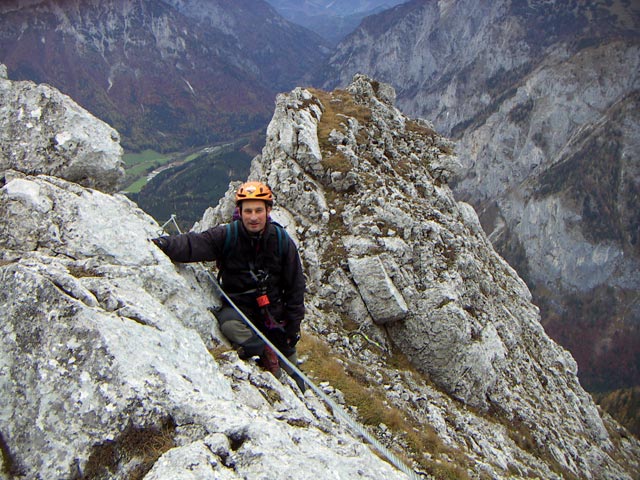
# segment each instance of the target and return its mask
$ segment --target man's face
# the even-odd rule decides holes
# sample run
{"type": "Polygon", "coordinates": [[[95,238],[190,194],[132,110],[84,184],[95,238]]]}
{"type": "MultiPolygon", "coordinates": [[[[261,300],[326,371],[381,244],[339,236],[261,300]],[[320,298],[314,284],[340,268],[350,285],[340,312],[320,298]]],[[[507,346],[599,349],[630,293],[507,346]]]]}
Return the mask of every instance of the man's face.
{"type": "Polygon", "coordinates": [[[264,230],[271,207],[267,206],[263,200],[245,200],[241,202],[241,218],[244,225],[248,232],[253,233],[258,233],[264,230]]]}

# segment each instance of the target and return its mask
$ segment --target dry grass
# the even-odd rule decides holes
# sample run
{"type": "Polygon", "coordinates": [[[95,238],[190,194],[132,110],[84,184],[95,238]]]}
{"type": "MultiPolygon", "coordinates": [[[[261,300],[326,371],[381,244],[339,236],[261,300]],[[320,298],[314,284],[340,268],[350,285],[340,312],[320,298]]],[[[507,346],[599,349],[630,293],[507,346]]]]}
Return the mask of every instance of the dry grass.
{"type": "Polygon", "coordinates": [[[283,398],[278,391],[266,385],[261,387],[258,387],[258,389],[263,396],[267,401],[272,406],[278,403],[282,402],[283,398]]]}
{"type": "Polygon", "coordinates": [[[327,225],[327,229],[329,233],[322,254],[322,262],[326,265],[339,265],[341,261],[347,258],[347,253],[342,240],[344,236],[348,235],[349,231],[345,225],[342,218],[342,214],[344,207],[343,203],[340,201],[338,193],[332,190],[329,190],[325,192],[328,206],[336,212],[332,214],[327,225]]]}
{"type": "Polygon", "coordinates": [[[336,150],[335,153],[324,155],[323,158],[322,163],[324,167],[333,172],[339,172],[344,173],[348,172],[351,168],[351,163],[347,157],[341,152],[336,150]]]}
{"type": "Polygon", "coordinates": [[[437,134],[434,130],[426,126],[421,124],[414,120],[408,120],[406,123],[406,130],[417,133],[423,136],[427,136],[432,137],[436,136],[437,134]]]}
{"type": "MultiPolygon", "coordinates": [[[[445,446],[433,428],[427,425],[417,426],[415,421],[409,418],[399,409],[389,405],[381,386],[369,381],[363,367],[332,352],[328,344],[318,337],[308,333],[302,337],[298,347],[299,354],[307,358],[304,365],[309,376],[318,382],[327,381],[335,388],[341,391],[348,405],[356,407],[359,421],[365,425],[375,428],[384,423],[406,446],[406,451],[401,451],[404,445],[397,445],[395,449],[397,454],[404,458],[412,457],[427,471],[437,478],[468,480],[467,472],[457,465],[465,465],[469,462],[465,456],[445,446]],[[427,460],[424,455],[425,451],[436,457],[442,453],[455,460],[456,464],[427,460]]],[[[406,364],[406,357],[397,354],[396,364],[406,364]]]]}
{"type": "Polygon", "coordinates": [[[143,428],[130,426],[126,429],[113,441],[106,441],[99,445],[94,446],[93,450],[84,469],[83,475],[77,478],[83,480],[93,479],[91,480],[112,478],[112,473],[121,470],[127,465],[135,462],[136,466],[129,473],[129,479],[134,480],[140,480],[146,475],[160,456],[177,445],[174,440],[175,430],[175,424],[172,419],[168,419],[164,424],[158,427],[143,428]]]}
{"type": "MultiPolygon", "coordinates": [[[[347,117],[353,117],[362,125],[367,125],[371,120],[371,109],[364,105],[357,104],[351,94],[344,90],[336,90],[331,93],[316,89],[308,89],[311,93],[321,101],[324,108],[322,116],[318,126],[318,139],[323,155],[323,165],[331,171],[348,172],[351,168],[351,163],[343,154],[337,151],[336,147],[329,142],[329,135],[334,130],[347,132],[347,117]]],[[[358,141],[365,141],[367,138],[359,138],[358,141]]]]}
{"type": "Polygon", "coordinates": [[[214,359],[218,362],[225,361],[226,359],[226,354],[234,350],[230,347],[224,344],[220,344],[210,349],[209,352],[214,359]]]}
{"type": "Polygon", "coordinates": [[[76,278],[91,277],[101,277],[104,275],[91,268],[80,265],[76,265],[68,267],[69,274],[76,278]]]}

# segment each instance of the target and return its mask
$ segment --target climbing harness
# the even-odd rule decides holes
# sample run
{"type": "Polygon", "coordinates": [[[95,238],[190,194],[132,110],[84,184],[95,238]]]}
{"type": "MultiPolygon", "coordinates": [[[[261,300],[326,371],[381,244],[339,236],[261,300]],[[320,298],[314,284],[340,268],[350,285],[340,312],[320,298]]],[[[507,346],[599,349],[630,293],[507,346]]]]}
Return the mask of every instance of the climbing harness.
{"type": "Polygon", "coordinates": [[[264,319],[265,325],[269,330],[277,329],[284,330],[285,324],[276,320],[272,314],[269,306],[271,303],[267,293],[267,285],[269,274],[263,270],[254,271],[252,264],[250,263],[251,268],[249,273],[258,286],[255,290],[257,304],[264,319]]]}
{"type": "MultiPolygon", "coordinates": [[[[421,480],[421,476],[411,469],[396,455],[392,452],[362,426],[358,423],[340,406],[315,384],[294,364],[283,354],[274,345],[245,315],[235,304],[223,289],[211,273],[203,266],[205,273],[221,295],[240,316],[244,323],[269,347],[275,352],[280,361],[286,365],[292,373],[298,376],[307,386],[313,390],[315,394],[325,402],[336,416],[341,418],[349,427],[363,438],[394,466],[404,473],[412,480],[421,480]]],[[[169,223],[173,223],[178,232],[182,233],[180,228],[177,223],[175,214],[172,214],[170,219],[161,226],[163,232],[169,223]]]]}

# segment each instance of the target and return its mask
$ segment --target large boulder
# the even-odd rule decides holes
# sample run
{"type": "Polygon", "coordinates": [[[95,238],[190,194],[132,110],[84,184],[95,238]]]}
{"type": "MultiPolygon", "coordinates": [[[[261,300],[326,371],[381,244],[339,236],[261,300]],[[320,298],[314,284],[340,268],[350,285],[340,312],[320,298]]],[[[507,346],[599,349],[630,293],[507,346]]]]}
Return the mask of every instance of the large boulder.
{"type": "Polygon", "coordinates": [[[0,74],[0,172],[12,169],[28,174],[44,174],[57,176],[82,185],[108,192],[116,191],[125,174],[122,162],[122,149],[120,145],[118,132],[102,121],[96,118],[67,96],[47,85],[39,85],[26,81],[14,82],[6,78],[6,67],[0,74]]]}
{"type": "Polygon", "coordinates": [[[381,260],[376,256],[348,259],[349,268],[360,293],[373,319],[378,324],[404,319],[409,311],[404,299],[388,275],[381,260]]]}
{"type": "Polygon", "coordinates": [[[209,308],[220,304],[212,280],[201,270],[175,267],[148,239],[160,234],[156,223],[122,195],[112,196],[50,176],[15,177],[0,190],[0,213],[4,219],[0,233],[0,275],[4,281],[0,299],[0,368],[3,373],[0,385],[0,423],[5,461],[11,474],[37,478],[98,478],[111,468],[113,478],[123,478],[152,467],[143,461],[148,454],[144,442],[164,441],[155,455],[166,453],[149,474],[149,479],[189,478],[186,472],[199,471],[199,478],[256,478],[267,472],[301,479],[329,468],[343,478],[405,478],[330,420],[326,411],[316,416],[307,407],[293,384],[281,385],[273,376],[239,360],[232,352],[222,366],[209,351],[224,342],[209,308]]]}

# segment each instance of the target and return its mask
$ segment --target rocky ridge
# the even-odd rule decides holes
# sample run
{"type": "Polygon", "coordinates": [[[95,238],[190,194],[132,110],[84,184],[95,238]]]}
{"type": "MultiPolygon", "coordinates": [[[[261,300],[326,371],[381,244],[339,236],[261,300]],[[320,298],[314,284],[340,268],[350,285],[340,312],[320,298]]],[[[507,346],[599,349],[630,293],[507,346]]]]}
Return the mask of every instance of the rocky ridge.
{"type": "MultiPolygon", "coordinates": [[[[253,161],[251,178],[266,179],[275,190],[278,204],[293,215],[282,220],[297,234],[310,280],[311,305],[321,313],[309,320],[313,329],[332,340],[333,347],[349,358],[359,358],[367,367],[372,384],[398,375],[386,370],[390,352],[397,348],[440,389],[462,402],[462,408],[450,399],[434,408],[443,397],[436,389],[413,379],[390,392],[390,402],[400,401],[420,426],[433,421],[445,443],[474,459],[476,468],[498,478],[511,468],[522,476],[530,469],[546,479],[559,471],[587,478],[626,476],[609,454],[617,449],[591,397],[579,386],[574,358],[546,336],[526,285],[490,245],[471,206],[455,201],[446,181],[461,170],[449,141],[437,135],[425,121],[408,119],[394,107],[394,88],[357,75],[346,91],[325,92],[300,89],[279,97],[262,155],[253,161]],[[471,440],[485,420],[495,428],[499,418],[511,426],[500,435],[523,434],[531,441],[528,449],[492,434],[471,440]],[[380,348],[379,352],[365,341],[348,341],[358,331],[380,348]],[[490,417],[470,415],[467,408],[477,409],[490,417]]],[[[232,204],[230,198],[206,214],[200,229],[228,218],[232,204]]]]}
{"type": "MultiPolygon", "coordinates": [[[[285,385],[225,349],[210,309],[220,303],[207,276],[190,268],[177,268],[148,239],[160,234],[158,224],[123,195],[112,195],[53,175],[48,166],[74,162],[55,148],[39,158],[28,153],[43,148],[66,131],[65,112],[80,110],[67,96],[49,94],[49,107],[37,114],[40,103],[22,103],[22,125],[3,103],[1,123],[33,141],[28,147],[5,138],[2,152],[11,151],[30,160],[23,170],[3,168],[0,195],[0,273],[3,283],[0,314],[0,451],[2,455],[1,479],[70,479],[184,479],[297,478],[322,477],[328,468],[339,478],[406,478],[338,424],[314,396],[302,397],[293,383],[285,385]],[[42,135],[30,135],[36,119],[51,128],[42,135]],[[210,352],[216,347],[223,347],[217,359],[210,352]],[[38,170],[28,166],[40,162],[38,170]]],[[[99,165],[106,166],[100,143],[113,140],[111,128],[87,114],[73,117],[77,130],[100,132],[104,139],[89,138],[77,145],[88,162],[79,178],[92,178],[99,165]]],[[[21,95],[40,97],[44,87],[1,79],[5,99],[21,95]]],[[[114,176],[120,168],[112,164],[114,176]]]]}
{"type": "MultiPolygon", "coordinates": [[[[368,383],[368,396],[381,389],[387,406],[400,409],[417,431],[430,430],[435,436],[417,450],[405,432],[375,424],[370,427],[381,439],[402,449],[415,468],[435,474],[446,467],[471,478],[543,477],[632,478],[639,472],[640,443],[598,410],[577,381],[573,358],[545,335],[525,284],[491,247],[472,208],[455,200],[445,182],[460,168],[449,141],[437,135],[426,122],[407,118],[394,107],[394,89],[359,75],[346,91],[325,92],[301,89],[279,96],[263,152],[252,164],[252,177],[266,180],[274,187],[279,207],[275,215],[298,241],[309,280],[308,311],[304,336],[330,342],[332,355],[349,358],[368,383]],[[391,366],[401,350],[418,370],[391,366]]],[[[158,234],[159,225],[122,195],[105,193],[49,174],[5,168],[0,193],[0,268],[4,287],[0,296],[0,396],[0,428],[3,462],[2,478],[213,478],[322,478],[329,468],[337,478],[406,478],[339,425],[311,392],[302,396],[291,381],[279,382],[226,349],[209,308],[218,302],[215,290],[202,269],[173,264],[147,240],[158,234]],[[146,444],[162,445],[149,453],[146,444]]],[[[196,229],[230,218],[230,194],[216,208],[208,210],[196,229]]],[[[42,162],[58,162],[55,149],[42,162]]],[[[45,120],[55,126],[57,108],[45,120]]],[[[83,121],[101,129],[94,117],[83,121]]]]}

